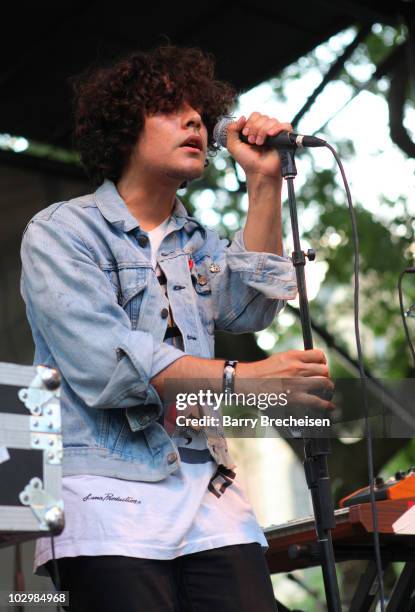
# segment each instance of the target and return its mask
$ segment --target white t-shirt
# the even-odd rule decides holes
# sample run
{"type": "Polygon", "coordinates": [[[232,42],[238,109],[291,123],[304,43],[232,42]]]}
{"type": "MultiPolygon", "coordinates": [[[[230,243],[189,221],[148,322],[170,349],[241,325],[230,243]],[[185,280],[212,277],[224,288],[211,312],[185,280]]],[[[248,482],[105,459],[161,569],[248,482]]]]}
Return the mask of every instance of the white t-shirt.
{"type": "Polygon", "coordinates": [[[151,230],[147,232],[149,238],[151,249],[151,264],[155,270],[157,266],[157,255],[159,247],[166,233],[168,225],[169,225],[170,217],[167,217],[160,225],[151,230]]]}
{"type": "MultiPolygon", "coordinates": [[[[91,475],[66,476],[62,480],[62,491],[65,513],[65,528],[62,534],[55,538],[55,558],[81,556],[118,555],[142,558],[166,560],[187,554],[233,544],[256,542],[267,548],[265,536],[241,487],[236,473],[217,466],[210,454],[203,431],[179,429],[172,435],[181,459],[181,469],[160,482],[143,482],[91,475]]],[[[38,575],[47,573],[42,565],[52,558],[52,554],[49,537],[37,539],[34,563],[34,570],[38,575]]],[[[152,265],[155,270],[157,265],[156,255],[168,224],[168,219],[148,233],[152,250],[152,265]]]]}

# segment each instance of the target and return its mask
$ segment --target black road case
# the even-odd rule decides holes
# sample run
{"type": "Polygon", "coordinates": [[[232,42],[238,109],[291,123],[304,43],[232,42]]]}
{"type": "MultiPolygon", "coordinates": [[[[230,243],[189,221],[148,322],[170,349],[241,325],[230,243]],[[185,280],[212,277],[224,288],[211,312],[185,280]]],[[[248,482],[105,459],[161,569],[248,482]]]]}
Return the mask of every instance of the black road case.
{"type": "Polygon", "coordinates": [[[56,369],[43,366],[25,366],[0,362],[0,546],[6,546],[19,542],[51,534],[56,535],[60,533],[64,526],[63,502],[61,498],[62,458],[62,446],[60,400],[60,376],[56,369]]]}

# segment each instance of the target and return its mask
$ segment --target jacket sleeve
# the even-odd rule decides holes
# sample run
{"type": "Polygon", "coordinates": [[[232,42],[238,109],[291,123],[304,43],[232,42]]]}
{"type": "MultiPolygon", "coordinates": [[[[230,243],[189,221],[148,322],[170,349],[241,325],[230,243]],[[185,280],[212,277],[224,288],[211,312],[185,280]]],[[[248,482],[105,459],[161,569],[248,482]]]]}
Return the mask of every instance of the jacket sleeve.
{"type": "Polygon", "coordinates": [[[132,329],[128,315],[118,303],[109,280],[95,261],[92,252],[75,229],[59,220],[50,219],[31,220],[24,234],[21,250],[22,266],[22,294],[27,306],[29,321],[39,331],[49,348],[60,372],[74,392],[91,408],[127,408],[127,416],[132,430],[141,429],[160,416],[163,409],[162,403],[155,389],[149,382],[154,375],[185,354],[167,343],[155,344],[150,333],[132,329]]]}
{"type": "Polygon", "coordinates": [[[209,273],[213,297],[216,329],[237,333],[262,330],[269,325],[288,300],[296,298],[297,290],[295,270],[291,258],[270,253],[249,251],[246,249],[243,238],[243,231],[239,229],[229,247],[227,240],[219,238],[216,232],[209,231],[208,249],[214,264],[219,267],[219,271],[209,273]]]}

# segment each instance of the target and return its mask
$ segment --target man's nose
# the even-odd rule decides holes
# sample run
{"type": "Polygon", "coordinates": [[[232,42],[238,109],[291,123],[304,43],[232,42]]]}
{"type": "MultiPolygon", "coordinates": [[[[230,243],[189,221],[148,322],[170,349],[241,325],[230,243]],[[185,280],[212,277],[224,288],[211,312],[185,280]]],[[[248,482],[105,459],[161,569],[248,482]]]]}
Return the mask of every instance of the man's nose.
{"type": "Polygon", "coordinates": [[[199,130],[200,129],[202,125],[202,121],[201,116],[195,109],[191,108],[185,113],[185,115],[184,120],[186,128],[193,127],[199,130]]]}

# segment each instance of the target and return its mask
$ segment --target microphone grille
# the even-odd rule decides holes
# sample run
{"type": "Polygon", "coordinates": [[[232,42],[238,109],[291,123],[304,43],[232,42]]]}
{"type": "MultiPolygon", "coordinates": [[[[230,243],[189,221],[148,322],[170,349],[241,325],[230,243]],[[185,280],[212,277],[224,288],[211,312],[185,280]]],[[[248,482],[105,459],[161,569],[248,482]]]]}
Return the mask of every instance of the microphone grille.
{"type": "Polygon", "coordinates": [[[227,141],[227,130],[230,123],[234,121],[234,118],[230,116],[222,116],[218,121],[215,126],[213,130],[213,137],[214,141],[217,145],[222,147],[226,147],[227,141]]]}

